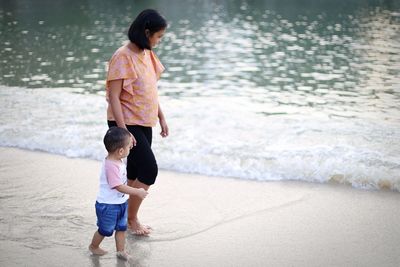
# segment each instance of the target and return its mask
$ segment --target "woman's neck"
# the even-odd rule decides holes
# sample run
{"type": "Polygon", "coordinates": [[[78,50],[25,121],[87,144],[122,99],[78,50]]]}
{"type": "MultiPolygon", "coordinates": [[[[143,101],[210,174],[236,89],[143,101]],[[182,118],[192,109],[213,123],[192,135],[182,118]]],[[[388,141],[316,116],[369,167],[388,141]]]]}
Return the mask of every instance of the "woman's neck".
{"type": "Polygon", "coordinates": [[[142,49],[138,47],[135,43],[131,42],[128,43],[128,48],[132,51],[139,54],[143,54],[147,53],[145,51],[145,49],[142,49]]]}

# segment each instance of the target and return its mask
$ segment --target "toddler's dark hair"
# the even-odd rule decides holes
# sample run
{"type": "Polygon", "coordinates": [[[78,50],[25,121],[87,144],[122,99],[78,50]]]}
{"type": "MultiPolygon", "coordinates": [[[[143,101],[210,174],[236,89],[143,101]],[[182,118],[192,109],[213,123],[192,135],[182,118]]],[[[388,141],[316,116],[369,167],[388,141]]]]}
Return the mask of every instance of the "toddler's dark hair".
{"type": "Polygon", "coordinates": [[[132,23],[130,27],[128,32],[128,36],[129,40],[137,45],[141,49],[151,49],[148,38],[146,35],[145,30],[149,30],[150,35],[153,35],[154,33],[166,28],[167,27],[167,23],[163,16],[160,15],[156,10],[150,9],[146,9],[141,12],[132,23]]]}
{"type": "Polygon", "coordinates": [[[110,127],[106,133],[103,140],[106,150],[110,153],[112,153],[119,149],[124,147],[125,146],[129,143],[130,133],[127,129],[118,127],[110,127]]]}

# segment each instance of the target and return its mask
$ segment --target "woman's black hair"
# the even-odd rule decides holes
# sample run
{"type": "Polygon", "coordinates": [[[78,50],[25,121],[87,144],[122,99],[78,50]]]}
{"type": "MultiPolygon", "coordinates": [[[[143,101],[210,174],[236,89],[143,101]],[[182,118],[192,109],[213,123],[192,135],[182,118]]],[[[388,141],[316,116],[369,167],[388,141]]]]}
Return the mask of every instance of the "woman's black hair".
{"type": "Polygon", "coordinates": [[[167,24],[166,20],[155,10],[151,9],[146,9],[141,12],[136,18],[131,25],[128,32],[128,36],[129,40],[137,45],[141,49],[147,49],[151,50],[148,38],[145,31],[148,29],[150,36],[157,32],[166,28],[167,24]]]}

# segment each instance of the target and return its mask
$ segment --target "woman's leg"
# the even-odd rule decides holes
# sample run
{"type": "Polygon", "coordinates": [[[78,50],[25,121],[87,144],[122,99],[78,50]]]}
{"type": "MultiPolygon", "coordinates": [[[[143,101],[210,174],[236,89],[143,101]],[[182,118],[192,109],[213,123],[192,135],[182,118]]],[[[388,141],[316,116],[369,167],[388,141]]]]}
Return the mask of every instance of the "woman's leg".
{"type": "MultiPolygon", "coordinates": [[[[142,188],[147,191],[154,182],[158,173],[158,167],[153,153],[151,149],[151,145],[152,131],[150,127],[134,126],[127,126],[128,130],[135,136],[137,143],[136,147],[133,148],[128,158],[127,167],[128,185],[135,188],[142,188]]],[[[138,218],[138,212],[142,203],[142,199],[134,196],[130,196],[128,204],[128,226],[135,234],[142,235],[146,235],[150,233],[150,228],[141,224],[138,218]]]]}
{"type": "MultiPolygon", "coordinates": [[[[138,212],[140,207],[142,203],[142,199],[138,197],[134,196],[130,196],[128,204],[128,226],[135,234],[142,235],[147,235],[150,233],[150,229],[140,224],[140,222],[138,218],[138,212]]],[[[128,185],[135,188],[142,188],[146,190],[146,191],[151,187],[147,185],[142,183],[136,179],[137,180],[128,180],[128,185]]]]}

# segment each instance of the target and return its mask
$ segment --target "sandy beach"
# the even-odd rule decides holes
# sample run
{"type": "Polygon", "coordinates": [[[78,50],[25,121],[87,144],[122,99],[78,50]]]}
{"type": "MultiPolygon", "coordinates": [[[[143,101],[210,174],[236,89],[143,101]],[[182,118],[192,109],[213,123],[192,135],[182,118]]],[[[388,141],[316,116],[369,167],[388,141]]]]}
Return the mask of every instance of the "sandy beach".
{"type": "Polygon", "coordinates": [[[155,230],[149,238],[138,238],[129,234],[127,245],[133,258],[128,262],[121,262],[115,258],[113,238],[105,239],[104,246],[110,253],[102,257],[91,256],[87,249],[91,236],[96,229],[94,208],[100,163],[96,161],[83,159],[73,159],[62,156],[10,148],[0,148],[1,155],[0,224],[0,266],[228,266],[400,266],[400,194],[392,191],[373,191],[359,190],[343,185],[294,182],[255,182],[233,179],[176,173],[161,170],[156,185],[152,187],[148,199],[143,203],[141,221],[152,226],[155,230]]]}
{"type": "Polygon", "coordinates": [[[2,118],[0,129],[0,267],[26,266],[51,267],[57,266],[230,267],[331,267],[400,267],[400,1],[366,0],[338,1],[83,1],[18,0],[0,2],[0,60],[0,111],[2,118]],[[152,125],[151,148],[157,160],[159,174],[139,212],[140,222],[153,228],[150,236],[144,238],[127,233],[127,249],[131,256],[127,263],[116,258],[114,237],[106,238],[102,245],[109,253],[102,257],[90,255],[88,246],[97,228],[95,209],[101,163],[106,151],[102,141],[108,128],[107,111],[109,104],[115,109],[106,80],[124,79],[120,96],[123,121],[129,125],[152,125]],[[133,27],[132,23],[142,10],[157,9],[167,22],[157,27],[150,17],[143,22],[143,27],[133,27]],[[120,47],[134,41],[138,28],[153,52],[124,50],[120,47]],[[164,116],[169,130],[168,139],[160,136],[164,116]],[[155,119],[157,102],[159,123],[155,119]],[[159,60],[165,69],[161,75],[159,60]]]}

